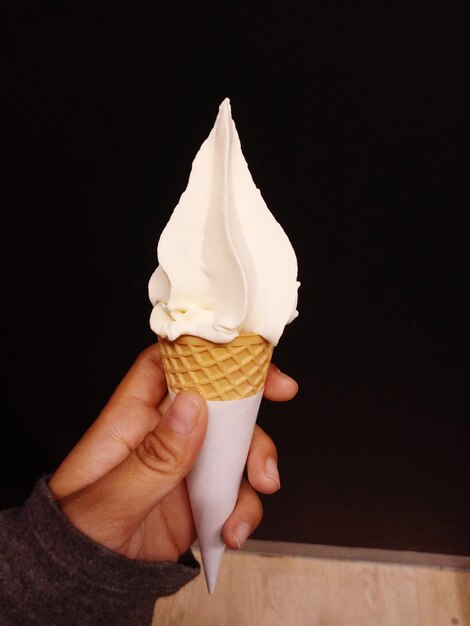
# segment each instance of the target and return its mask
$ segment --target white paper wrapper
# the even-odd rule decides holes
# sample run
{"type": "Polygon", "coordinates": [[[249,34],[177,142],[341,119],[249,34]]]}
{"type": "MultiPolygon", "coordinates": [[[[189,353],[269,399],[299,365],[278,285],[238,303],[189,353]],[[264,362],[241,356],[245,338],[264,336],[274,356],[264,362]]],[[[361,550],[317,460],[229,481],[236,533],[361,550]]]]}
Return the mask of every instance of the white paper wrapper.
{"type": "MultiPolygon", "coordinates": [[[[225,547],[222,537],[222,530],[225,522],[234,509],[263,393],[262,391],[257,394],[241,400],[225,401],[208,401],[208,427],[204,442],[195,464],[186,479],[208,591],[213,594],[222,561],[225,547]]],[[[172,400],[175,394],[171,393],[172,400]]]]}

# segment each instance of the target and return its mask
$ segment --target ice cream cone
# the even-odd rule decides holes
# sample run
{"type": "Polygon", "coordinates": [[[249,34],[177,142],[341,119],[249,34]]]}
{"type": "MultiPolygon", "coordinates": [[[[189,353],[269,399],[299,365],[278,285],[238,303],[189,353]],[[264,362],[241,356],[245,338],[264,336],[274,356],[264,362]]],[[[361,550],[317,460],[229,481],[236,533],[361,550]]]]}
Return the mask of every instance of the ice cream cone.
{"type": "Polygon", "coordinates": [[[200,338],[187,335],[172,341],[159,337],[167,383],[171,395],[183,390],[196,390],[207,400],[209,417],[205,440],[197,460],[186,480],[209,594],[214,591],[225,547],[222,537],[222,529],[225,522],[234,509],[262,396],[264,384],[274,347],[262,337],[254,334],[242,334],[230,343],[219,344],[200,338]]]}
{"type": "Polygon", "coordinates": [[[169,389],[175,392],[193,389],[197,390],[206,400],[217,401],[240,400],[254,395],[263,389],[265,380],[273,349],[272,345],[259,335],[248,333],[244,333],[225,345],[189,335],[183,335],[173,341],[159,337],[167,382],[169,389]]]}

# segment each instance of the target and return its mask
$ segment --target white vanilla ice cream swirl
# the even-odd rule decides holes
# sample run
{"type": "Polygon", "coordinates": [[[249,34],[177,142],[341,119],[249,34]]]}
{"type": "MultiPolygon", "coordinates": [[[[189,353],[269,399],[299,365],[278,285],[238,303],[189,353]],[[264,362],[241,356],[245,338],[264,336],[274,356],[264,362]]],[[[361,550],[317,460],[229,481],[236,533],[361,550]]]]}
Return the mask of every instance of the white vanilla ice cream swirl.
{"type": "Polygon", "coordinates": [[[159,265],[149,280],[149,295],[153,308],[149,324],[156,334],[172,341],[184,334],[194,335],[218,343],[226,343],[246,332],[259,334],[274,345],[278,343],[286,325],[297,316],[297,262],[294,250],[283,229],[270,212],[253,180],[242,152],[239,137],[231,115],[230,101],[226,98],[220,106],[215,125],[194,159],[187,187],[160,237],[157,251],[159,265]]]}

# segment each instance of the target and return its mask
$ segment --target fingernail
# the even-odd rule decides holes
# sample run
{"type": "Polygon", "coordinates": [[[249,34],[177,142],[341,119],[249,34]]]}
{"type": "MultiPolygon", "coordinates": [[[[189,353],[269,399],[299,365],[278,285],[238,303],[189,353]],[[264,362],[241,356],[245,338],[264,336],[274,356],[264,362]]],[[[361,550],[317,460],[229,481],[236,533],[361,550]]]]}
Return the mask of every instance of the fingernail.
{"type": "Polygon", "coordinates": [[[279,488],[281,487],[279,473],[276,460],[272,457],[269,457],[266,462],[265,467],[265,472],[267,477],[276,482],[279,488]]]}
{"type": "Polygon", "coordinates": [[[201,408],[197,400],[191,396],[184,393],[181,393],[176,396],[174,401],[164,418],[169,428],[178,433],[183,434],[189,434],[194,428],[201,408]]]}
{"type": "Polygon", "coordinates": [[[238,526],[233,536],[236,542],[239,550],[245,542],[248,538],[251,533],[251,526],[247,522],[243,521],[238,526]]]}

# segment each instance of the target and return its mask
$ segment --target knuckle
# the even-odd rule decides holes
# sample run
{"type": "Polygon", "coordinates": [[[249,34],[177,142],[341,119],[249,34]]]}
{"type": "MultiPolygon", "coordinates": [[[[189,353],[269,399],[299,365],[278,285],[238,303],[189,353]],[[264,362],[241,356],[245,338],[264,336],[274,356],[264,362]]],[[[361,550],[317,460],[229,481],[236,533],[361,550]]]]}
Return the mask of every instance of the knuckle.
{"type": "Polygon", "coordinates": [[[180,475],[184,475],[184,468],[178,456],[177,451],[153,432],[149,432],[145,437],[143,441],[139,445],[136,450],[137,459],[147,468],[154,472],[171,476],[180,475]]]}
{"type": "Polygon", "coordinates": [[[255,517],[258,523],[262,519],[264,512],[264,508],[262,503],[259,497],[258,496],[255,511],[255,517]]]}
{"type": "Polygon", "coordinates": [[[254,451],[258,454],[270,454],[276,450],[274,443],[270,436],[260,427],[257,424],[253,434],[251,445],[251,451],[254,451]]]}
{"type": "Polygon", "coordinates": [[[136,363],[146,364],[150,366],[159,365],[161,364],[161,355],[160,346],[156,343],[149,346],[143,350],[139,353],[136,359],[136,363]]]}
{"type": "Polygon", "coordinates": [[[254,524],[258,525],[262,518],[264,513],[263,503],[255,490],[249,484],[244,484],[242,490],[239,501],[245,511],[247,511],[254,524]]]}

